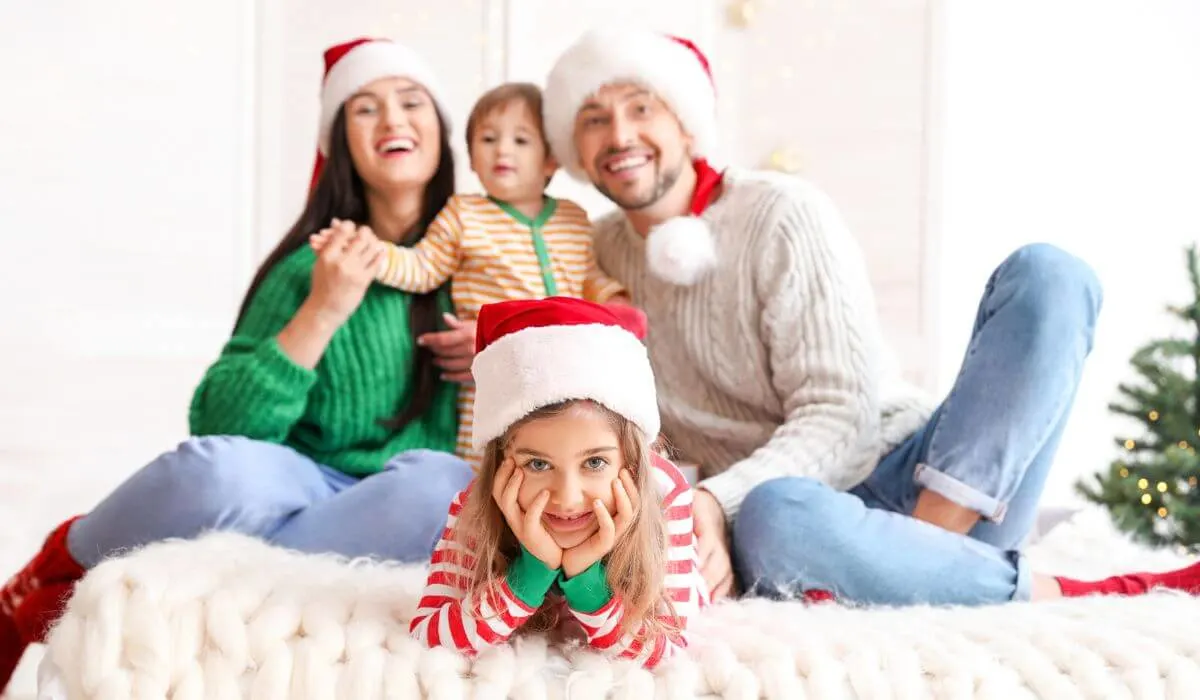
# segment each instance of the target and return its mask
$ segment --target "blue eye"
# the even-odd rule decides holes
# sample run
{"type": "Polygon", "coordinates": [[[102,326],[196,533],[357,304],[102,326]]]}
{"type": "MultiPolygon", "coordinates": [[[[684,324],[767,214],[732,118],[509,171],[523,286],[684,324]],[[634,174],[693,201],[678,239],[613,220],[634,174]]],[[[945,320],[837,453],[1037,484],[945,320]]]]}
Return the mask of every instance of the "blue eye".
{"type": "Polygon", "coordinates": [[[603,471],[609,464],[607,460],[601,457],[593,456],[584,463],[587,469],[594,471],[603,471]]]}
{"type": "Polygon", "coordinates": [[[530,471],[537,472],[542,472],[549,469],[550,465],[547,461],[535,458],[525,461],[524,468],[530,471]]]}

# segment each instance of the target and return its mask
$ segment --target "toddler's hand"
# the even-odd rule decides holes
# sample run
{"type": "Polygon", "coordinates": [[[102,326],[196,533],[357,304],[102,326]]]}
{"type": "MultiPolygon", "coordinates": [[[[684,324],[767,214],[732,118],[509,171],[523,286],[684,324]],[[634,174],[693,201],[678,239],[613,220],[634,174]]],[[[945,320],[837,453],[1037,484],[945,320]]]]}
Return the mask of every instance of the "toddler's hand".
{"type": "Polygon", "coordinates": [[[333,233],[333,229],[329,228],[325,228],[317,233],[310,235],[309,242],[314,251],[319,254],[328,245],[333,233]]]}

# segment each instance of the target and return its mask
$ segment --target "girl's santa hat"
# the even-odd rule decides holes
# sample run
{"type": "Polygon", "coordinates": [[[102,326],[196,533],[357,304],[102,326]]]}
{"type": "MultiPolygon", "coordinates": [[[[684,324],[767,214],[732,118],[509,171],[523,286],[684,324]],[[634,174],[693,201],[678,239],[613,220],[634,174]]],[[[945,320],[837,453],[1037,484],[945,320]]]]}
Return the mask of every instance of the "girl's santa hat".
{"type": "Polygon", "coordinates": [[[637,424],[651,441],[657,437],[660,425],[655,382],[647,352],[641,341],[646,332],[645,315],[631,307],[614,307],[566,297],[553,297],[537,300],[516,300],[483,305],[476,323],[476,355],[471,368],[475,383],[473,447],[481,452],[491,440],[503,436],[509,427],[539,408],[570,400],[593,400],[637,424]]]}
{"type": "Polygon", "coordinates": [[[358,38],[329,47],[324,53],[325,70],[320,97],[320,114],[318,138],[318,153],[312,181],[314,187],[329,151],[332,125],[345,102],[364,86],[380,78],[401,77],[410,79],[426,89],[444,116],[446,112],[441,88],[431,68],[423,58],[408,46],[384,38],[358,38]]]}
{"type": "Polygon", "coordinates": [[[548,141],[560,164],[577,180],[589,181],[574,145],[575,118],[583,103],[605,85],[626,82],[642,85],[666,102],[693,140],[694,165],[697,171],[697,186],[687,215],[667,221],[651,230],[647,240],[647,261],[651,271],[664,280],[683,286],[694,284],[717,264],[716,245],[710,229],[699,217],[710,203],[722,176],[709,165],[718,143],[715,87],[709,62],[703,52],[690,40],[641,29],[624,27],[589,31],[562,54],[550,72],[544,94],[544,118],[548,141]]]}

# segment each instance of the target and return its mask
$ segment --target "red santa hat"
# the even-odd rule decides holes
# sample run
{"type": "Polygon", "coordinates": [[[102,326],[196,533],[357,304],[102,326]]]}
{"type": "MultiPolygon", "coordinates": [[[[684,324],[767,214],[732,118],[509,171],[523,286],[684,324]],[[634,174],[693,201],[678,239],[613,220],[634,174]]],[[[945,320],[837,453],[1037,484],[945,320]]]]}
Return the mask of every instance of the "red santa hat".
{"type": "Polygon", "coordinates": [[[570,400],[592,400],[638,424],[650,440],[656,439],[660,426],[654,377],[642,338],[645,334],[645,316],[633,308],[620,309],[569,297],[553,297],[537,300],[516,300],[483,305],[476,323],[476,355],[471,368],[475,383],[473,449],[482,450],[490,441],[503,435],[512,425],[539,408],[570,400]]]}
{"type": "Polygon", "coordinates": [[[329,47],[324,53],[325,70],[320,96],[321,107],[318,137],[318,153],[312,181],[314,187],[329,150],[332,125],[345,102],[364,86],[378,79],[388,77],[404,77],[422,85],[445,115],[441,88],[431,68],[423,58],[408,46],[384,38],[358,38],[329,47]]]}
{"type": "Polygon", "coordinates": [[[692,138],[698,184],[687,215],[663,223],[648,233],[647,261],[652,274],[678,285],[692,285],[717,264],[715,241],[707,225],[698,218],[709,204],[722,176],[707,163],[717,147],[716,92],[709,61],[702,51],[688,39],[635,28],[593,30],[585,34],[559,57],[548,77],[544,97],[544,118],[547,138],[560,164],[575,178],[587,182],[587,176],[574,145],[575,119],[582,104],[605,85],[628,81],[648,88],[668,105],[692,138]]]}

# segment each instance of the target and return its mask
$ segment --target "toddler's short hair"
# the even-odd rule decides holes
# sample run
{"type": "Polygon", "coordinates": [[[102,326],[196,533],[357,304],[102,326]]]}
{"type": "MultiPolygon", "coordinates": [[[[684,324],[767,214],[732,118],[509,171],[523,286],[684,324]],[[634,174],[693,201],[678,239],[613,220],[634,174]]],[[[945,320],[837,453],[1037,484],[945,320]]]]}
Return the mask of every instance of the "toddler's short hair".
{"type": "Polygon", "coordinates": [[[471,154],[474,137],[481,121],[492,112],[513,103],[519,103],[525,105],[533,116],[536,127],[548,156],[550,151],[544,126],[542,111],[543,102],[541,89],[535,84],[523,82],[502,84],[488,91],[479,98],[472,109],[466,125],[466,137],[468,154],[471,154]]]}

